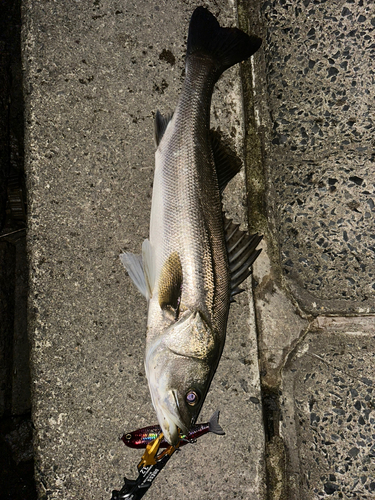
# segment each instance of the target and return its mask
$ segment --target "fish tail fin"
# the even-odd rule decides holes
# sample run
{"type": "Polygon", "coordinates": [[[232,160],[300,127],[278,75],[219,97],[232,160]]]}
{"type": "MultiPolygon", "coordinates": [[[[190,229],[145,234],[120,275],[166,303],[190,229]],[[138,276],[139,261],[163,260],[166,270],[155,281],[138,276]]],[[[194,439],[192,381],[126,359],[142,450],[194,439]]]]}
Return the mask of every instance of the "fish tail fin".
{"type": "Polygon", "coordinates": [[[209,431],[219,435],[224,435],[225,433],[221,426],[220,426],[218,421],[219,419],[219,417],[220,411],[216,411],[211,417],[209,421],[209,431]]]}
{"type": "Polygon", "coordinates": [[[248,35],[237,28],[222,28],[215,17],[205,7],[197,7],[193,13],[190,21],[187,46],[187,59],[194,54],[198,54],[208,57],[214,61],[216,66],[217,78],[227,69],[235,64],[247,59],[257,51],[261,45],[262,41],[260,38],[254,35],[248,35]]]}

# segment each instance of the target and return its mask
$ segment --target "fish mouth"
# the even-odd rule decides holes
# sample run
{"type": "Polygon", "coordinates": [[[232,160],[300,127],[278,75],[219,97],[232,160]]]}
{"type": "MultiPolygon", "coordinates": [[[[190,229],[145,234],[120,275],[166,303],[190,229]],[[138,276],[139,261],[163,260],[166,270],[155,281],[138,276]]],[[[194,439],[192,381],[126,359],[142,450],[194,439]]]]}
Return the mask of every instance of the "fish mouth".
{"type": "Polygon", "coordinates": [[[178,408],[179,407],[177,395],[175,390],[170,390],[164,400],[160,401],[161,400],[154,401],[154,407],[156,411],[158,420],[162,430],[165,439],[170,445],[174,446],[178,445],[180,432],[187,434],[189,429],[182,420],[178,408]]]}

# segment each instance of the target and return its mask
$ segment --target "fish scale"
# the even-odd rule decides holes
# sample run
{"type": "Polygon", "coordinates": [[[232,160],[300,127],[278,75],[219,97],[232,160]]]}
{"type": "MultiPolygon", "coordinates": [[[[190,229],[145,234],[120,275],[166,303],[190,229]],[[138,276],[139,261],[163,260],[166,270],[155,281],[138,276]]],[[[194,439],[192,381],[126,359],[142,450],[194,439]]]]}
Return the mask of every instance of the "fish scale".
{"type": "MultiPolygon", "coordinates": [[[[221,205],[217,178],[208,136],[211,95],[214,83],[209,70],[198,58],[198,64],[194,61],[189,62],[181,100],[166,133],[161,142],[156,157],[156,167],[154,189],[162,193],[165,217],[163,238],[160,238],[159,228],[155,228],[152,221],[150,227],[150,244],[158,254],[157,248],[161,249],[157,275],[165,259],[174,251],[181,251],[184,279],[181,301],[188,308],[201,310],[203,305],[206,319],[217,321],[217,300],[224,304],[229,293],[229,271],[224,241],[221,205]],[[217,272],[228,277],[224,287],[217,288],[217,272]],[[203,138],[197,148],[197,137],[203,138]],[[205,192],[205,197],[200,196],[203,188],[205,192]],[[214,261],[219,264],[214,270],[214,261]],[[176,159],[175,151],[180,152],[176,159]]],[[[152,208],[152,212],[160,213],[157,201],[152,208]]]]}

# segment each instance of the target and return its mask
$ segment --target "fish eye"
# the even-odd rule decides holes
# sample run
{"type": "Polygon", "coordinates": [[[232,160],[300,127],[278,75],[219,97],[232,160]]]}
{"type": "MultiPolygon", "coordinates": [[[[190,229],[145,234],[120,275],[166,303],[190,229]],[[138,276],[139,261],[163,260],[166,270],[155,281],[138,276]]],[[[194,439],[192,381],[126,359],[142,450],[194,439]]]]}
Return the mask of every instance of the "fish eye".
{"type": "Polygon", "coordinates": [[[190,390],[186,395],[186,401],[189,405],[194,406],[198,403],[199,399],[198,393],[193,390],[190,390]]]}
{"type": "Polygon", "coordinates": [[[131,441],[132,435],[129,433],[125,435],[125,439],[129,441],[130,439],[131,441]]]}

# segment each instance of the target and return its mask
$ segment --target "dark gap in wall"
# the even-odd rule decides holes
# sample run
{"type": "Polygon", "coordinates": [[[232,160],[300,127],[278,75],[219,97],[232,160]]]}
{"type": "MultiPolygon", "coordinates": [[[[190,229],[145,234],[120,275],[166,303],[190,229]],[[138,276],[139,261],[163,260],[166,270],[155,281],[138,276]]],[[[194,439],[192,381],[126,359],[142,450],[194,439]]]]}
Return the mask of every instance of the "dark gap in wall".
{"type": "Polygon", "coordinates": [[[24,111],[21,48],[21,0],[0,0],[0,495],[0,499],[36,500],[37,496],[34,475],[31,410],[29,347],[27,328],[27,310],[28,272],[26,250],[26,200],[24,162],[24,111]]]}

